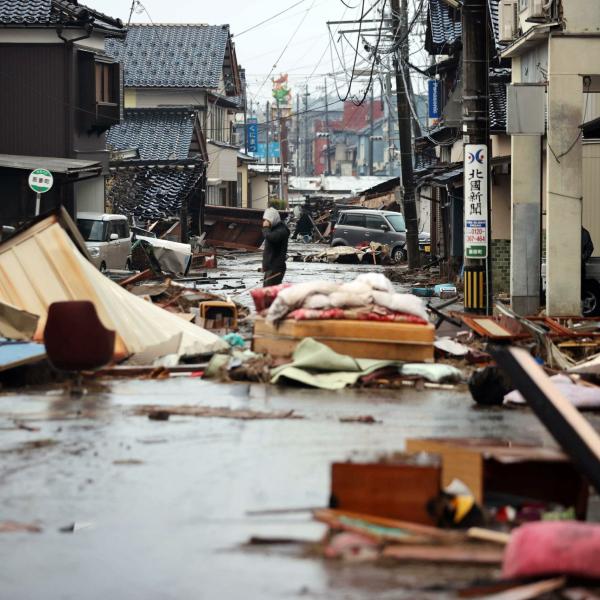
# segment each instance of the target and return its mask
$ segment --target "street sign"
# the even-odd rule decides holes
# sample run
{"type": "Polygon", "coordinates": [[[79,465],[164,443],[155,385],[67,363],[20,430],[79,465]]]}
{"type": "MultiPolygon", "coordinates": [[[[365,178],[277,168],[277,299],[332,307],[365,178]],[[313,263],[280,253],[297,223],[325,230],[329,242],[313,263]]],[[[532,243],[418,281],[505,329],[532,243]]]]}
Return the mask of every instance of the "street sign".
{"type": "Polygon", "coordinates": [[[488,252],[488,237],[489,233],[488,214],[488,147],[484,144],[466,144],[464,148],[464,244],[465,258],[474,259],[486,259],[488,252]]]}
{"type": "Polygon", "coordinates": [[[258,140],[258,121],[256,117],[251,117],[247,119],[247,151],[254,154],[257,150],[258,140]]]}
{"type": "Polygon", "coordinates": [[[29,185],[32,190],[37,193],[46,193],[52,188],[53,184],[53,176],[50,171],[40,168],[32,171],[29,177],[29,185]]]}
{"type": "Polygon", "coordinates": [[[430,119],[437,119],[441,118],[440,101],[440,80],[428,80],[428,105],[429,113],[428,115],[430,119]]]}

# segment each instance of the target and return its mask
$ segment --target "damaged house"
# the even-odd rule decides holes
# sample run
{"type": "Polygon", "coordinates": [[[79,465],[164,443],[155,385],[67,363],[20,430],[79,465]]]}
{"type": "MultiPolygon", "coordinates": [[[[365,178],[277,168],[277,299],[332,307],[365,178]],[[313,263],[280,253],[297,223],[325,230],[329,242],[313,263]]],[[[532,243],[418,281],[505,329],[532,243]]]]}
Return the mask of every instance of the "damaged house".
{"type": "MultiPolygon", "coordinates": [[[[460,271],[463,257],[463,222],[464,218],[463,187],[464,172],[463,165],[462,113],[463,83],[461,13],[442,0],[429,0],[425,49],[436,61],[428,70],[428,74],[435,83],[435,93],[440,112],[429,130],[416,141],[415,174],[417,178],[417,198],[422,204],[431,203],[429,230],[431,234],[432,252],[442,259],[442,266],[450,277],[460,271]]],[[[505,45],[501,42],[498,19],[498,0],[488,0],[489,53],[488,130],[491,141],[491,176],[490,197],[492,210],[491,247],[494,293],[508,292],[510,285],[510,246],[511,242],[510,183],[511,152],[510,139],[506,132],[507,86],[510,81],[510,63],[499,56],[505,45]]]]}
{"type": "Polygon", "coordinates": [[[119,64],[104,52],[107,39],[122,41],[125,31],[122,22],[82,5],[75,0],[0,0],[0,114],[0,193],[2,197],[0,215],[3,224],[16,225],[31,218],[35,214],[36,195],[27,187],[30,171],[39,168],[49,169],[54,176],[54,187],[41,198],[41,213],[63,204],[73,217],[80,210],[103,210],[105,191],[105,177],[108,173],[108,155],[105,144],[106,131],[120,121],[121,93],[120,86],[121,76],[119,64]]]}
{"type": "Polygon", "coordinates": [[[238,148],[235,144],[233,122],[237,113],[243,110],[243,87],[232,38],[228,26],[192,25],[134,25],[130,26],[126,40],[110,40],[107,44],[107,53],[122,63],[124,74],[124,121],[109,132],[107,144],[113,156],[108,201],[112,207],[141,221],[183,217],[182,239],[200,232],[203,206],[209,204],[236,206],[238,199],[238,148]]]}

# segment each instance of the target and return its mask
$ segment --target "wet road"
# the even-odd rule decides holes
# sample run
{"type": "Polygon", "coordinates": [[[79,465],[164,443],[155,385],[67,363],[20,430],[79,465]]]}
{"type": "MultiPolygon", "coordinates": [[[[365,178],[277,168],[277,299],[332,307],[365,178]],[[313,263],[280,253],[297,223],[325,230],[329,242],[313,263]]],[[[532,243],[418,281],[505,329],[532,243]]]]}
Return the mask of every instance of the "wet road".
{"type": "Polygon", "coordinates": [[[322,394],[307,390],[241,385],[219,385],[183,377],[164,381],[125,381],[108,383],[106,389],[75,402],[58,391],[0,398],[1,519],[41,523],[42,534],[0,534],[0,597],[14,599],[153,598],[329,598],[437,598],[453,596],[439,591],[417,591],[451,577],[457,585],[475,574],[455,569],[340,565],[276,549],[267,552],[239,547],[252,535],[289,536],[317,540],[322,530],[304,514],[291,517],[249,517],[248,510],[326,505],[328,497],[330,461],[402,450],[405,437],[481,435],[552,444],[534,416],[525,410],[482,410],[474,408],[465,392],[372,392],[358,391],[322,394]],[[252,421],[174,417],[166,423],[131,415],[134,405],[150,403],[242,407],[265,411],[294,409],[304,420],[252,421]],[[339,417],[372,414],[382,425],[341,424],[339,417]],[[38,432],[13,429],[15,418],[40,428],[38,432]],[[53,444],[31,449],[22,445],[35,440],[51,440],[53,444]],[[83,527],[73,533],[59,533],[58,529],[74,522],[83,527]]]}
{"type": "MultiPolygon", "coordinates": [[[[343,600],[425,599],[455,597],[446,589],[494,571],[407,565],[384,566],[343,564],[325,561],[298,548],[242,548],[250,536],[283,536],[317,541],[324,530],[305,513],[291,516],[251,517],[246,511],[327,505],[329,489],[329,468],[331,461],[371,457],[403,449],[406,437],[443,436],[493,436],[548,445],[553,443],[535,417],[527,410],[476,409],[466,391],[347,391],[336,393],[257,385],[223,385],[185,377],[159,381],[110,381],[77,401],[60,389],[0,394],[0,521],[38,522],[43,532],[0,534],[0,600],[191,599],[274,600],[284,598],[343,600]],[[178,417],[162,423],[131,414],[138,404],[193,404],[269,411],[294,409],[304,420],[250,421],[178,417]],[[375,425],[340,423],[339,418],[370,414],[383,423],[375,425]],[[36,432],[15,428],[15,420],[40,429],[36,432]],[[59,529],[76,522],[74,533],[60,533],[59,529]]],[[[287,280],[296,281],[318,278],[352,279],[356,273],[373,267],[291,263],[287,280]]],[[[221,260],[221,272],[238,275],[246,286],[259,282],[257,255],[221,260]]],[[[600,418],[592,417],[595,426],[600,429],[600,418]]]]}

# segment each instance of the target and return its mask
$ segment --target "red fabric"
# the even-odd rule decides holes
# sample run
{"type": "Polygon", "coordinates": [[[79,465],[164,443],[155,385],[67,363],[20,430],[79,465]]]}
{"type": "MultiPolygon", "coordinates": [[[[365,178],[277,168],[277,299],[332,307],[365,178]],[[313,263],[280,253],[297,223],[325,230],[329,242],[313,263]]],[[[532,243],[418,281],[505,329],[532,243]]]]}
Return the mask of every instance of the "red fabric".
{"type": "Polygon", "coordinates": [[[570,521],[560,522],[538,522],[525,525],[514,531],[505,552],[503,566],[503,577],[508,579],[544,576],[558,574],[596,579],[600,579],[600,525],[570,521]]]}
{"type": "Polygon", "coordinates": [[[292,284],[287,283],[263,288],[259,288],[255,289],[250,292],[257,311],[260,313],[268,309],[274,301],[280,291],[291,286],[292,284]]]}
{"type": "Polygon", "coordinates": [[[346,309],[336,308],[320,310],[314,309],[298,309],[290,313],[286,318],[298,320],[361,320],[370,321],[406,323],[426,325],[428,323],[416,316],[404,313],[394,312],[377,306],[377,309],[373,308],[365,309],[346,309]]]}

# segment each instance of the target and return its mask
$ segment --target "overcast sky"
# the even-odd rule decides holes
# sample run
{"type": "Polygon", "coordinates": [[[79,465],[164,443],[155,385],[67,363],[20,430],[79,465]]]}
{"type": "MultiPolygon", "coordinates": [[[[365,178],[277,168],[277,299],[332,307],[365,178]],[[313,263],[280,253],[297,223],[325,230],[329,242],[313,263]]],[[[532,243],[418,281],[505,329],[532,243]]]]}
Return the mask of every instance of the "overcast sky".
{"type": "MultiPolygon", "coordinates": [[[[340,0],[302,0],[298,5],[279,17],[244,34],[245,30],[294,5],[299,0],[142,0],[147,12],[134,13],[132,22],[181,23],[229,24],[235,37],[238,60],[246,70],[251,98],[258,93],[262,102],[270,95],[270,82],[263,83],[288,43],[288,47],[273,70],[271,77],[283,73],[289,73],[292,88],[303,88],[308,78],[312,88],[323,83],[323,74],[339,69],[339,61],[336,56],[333,69],[328,47],[329,37],[326,21],[354,18],[358,11],[347,9],[340,0]]],[[[88,0],[87,4],[102,12],[127,21],[131,4],[129,0],[88,0]]],[[[348,4],[355,6],[360,3],[356,0],[349,0],[348,4]]],[[[338,83],[342,89],[344,84],[343,76],[338,83]]],[[[352,50],[347,46],[348,55],[352,50]]]]}

